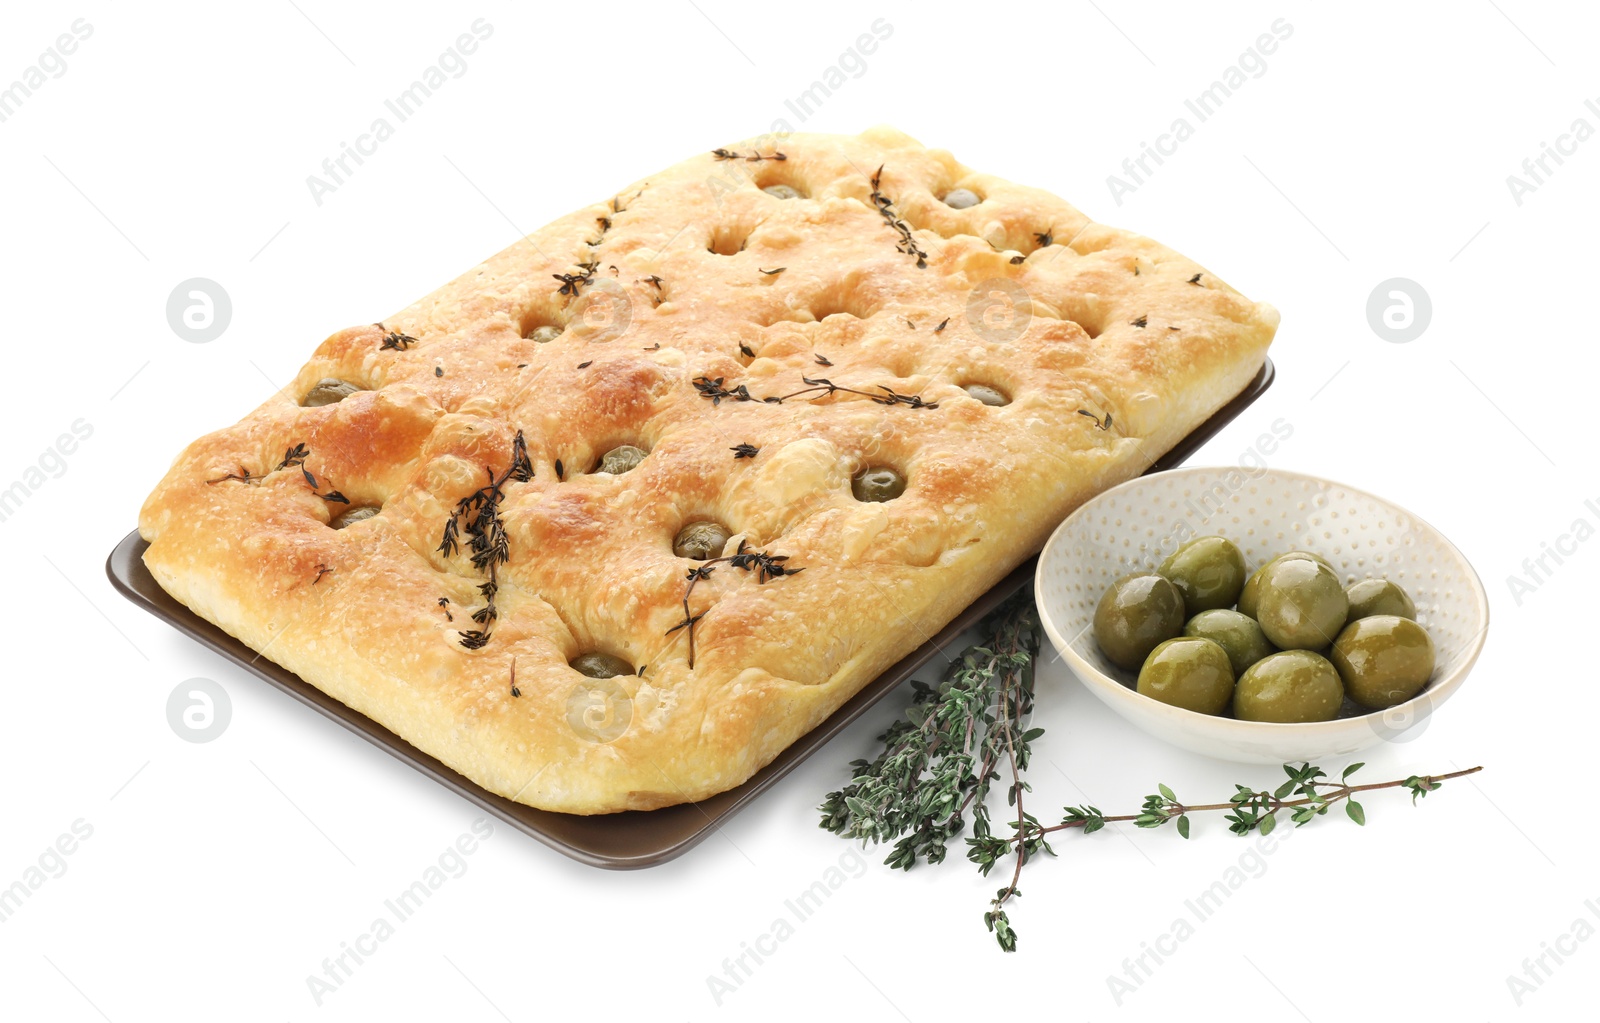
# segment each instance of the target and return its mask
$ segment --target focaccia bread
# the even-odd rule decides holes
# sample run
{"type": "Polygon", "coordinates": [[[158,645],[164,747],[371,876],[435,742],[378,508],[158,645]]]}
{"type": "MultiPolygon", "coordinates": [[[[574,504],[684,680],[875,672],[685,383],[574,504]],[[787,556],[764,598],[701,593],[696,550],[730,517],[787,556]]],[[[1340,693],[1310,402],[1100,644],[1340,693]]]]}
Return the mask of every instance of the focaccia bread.
{"type": "Polygon", "coordinates": [[[852,136],[807,135],[754,140],[694,157],[544,227],[397,314],[329,336],[289,386],[238,423],[190,444],[141,509],[146,565],[164,588],[201,616],[490,791],[539,808],[585,814],[665,807],[737,786],[1037,550],[1060,519],[1093,494],[1138,474],[1243,388],[1260,367],[1279,318],[1184,257],[1144,237],[1094,223],[1053,195],[976,172],[892,129],[852,136]],[[728,537],[720,552],[688,548],[674,544],[692,523],[720,523],[728,537]],[[596,678],[594,653],[632,673],[596,678]]]}

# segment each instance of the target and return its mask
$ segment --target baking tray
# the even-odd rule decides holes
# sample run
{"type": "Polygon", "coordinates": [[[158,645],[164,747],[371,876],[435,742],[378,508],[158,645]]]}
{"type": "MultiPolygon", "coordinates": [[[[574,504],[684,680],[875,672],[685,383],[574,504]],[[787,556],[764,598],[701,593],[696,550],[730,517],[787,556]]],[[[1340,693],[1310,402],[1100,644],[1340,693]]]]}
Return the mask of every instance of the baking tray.
{"type": "MultiPolygon", "coordinates": [[[[631,869],[658,865],[682,854],[700,842],[897,687],[994,608],[1032,580],[1037,558],[1030,558],[926,642],[855,695],[824,722],[790,746],[743,785],[701,801],[659,809],[590,816],[572,815],[536,809],[490,793],[368,718],[348,708],[188,610],[159,586],[141,560],[147,545],[135,529],[118,544],[107,560],[107,573],[114,587],[126,598],[244,669],[339,723],[488,812],[548,846],[585,864],[614,869],[631,869]]],[[[1243,391],[1149,468],[1150,474],[1177,466],[1266,391],[1274,381],[1274,366],[1268,359],[1243,391]]]]}

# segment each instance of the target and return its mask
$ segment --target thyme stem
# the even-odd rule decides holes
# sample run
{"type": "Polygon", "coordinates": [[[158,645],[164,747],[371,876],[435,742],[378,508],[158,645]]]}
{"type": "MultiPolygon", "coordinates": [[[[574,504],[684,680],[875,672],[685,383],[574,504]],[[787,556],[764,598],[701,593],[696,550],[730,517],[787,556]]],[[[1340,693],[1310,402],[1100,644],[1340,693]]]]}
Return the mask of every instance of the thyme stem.
{"type": "MultiPolygon", "coordinates": [[[[1287,800],[1279,799],[1267,790],[1250,793],[1268,801],[1274,810],[1312,805],[1332,804],[1351,797],[1354,793],[1408,787],[1417,784],[1430,791],[1446,781],[1474,774],[1483,771],[1482,765],[1447,773],[1348,786],[1335,782],[1318,781],[1312,784],[1326,786],[1339,790],[1324,796],[1299,798],[1287,800]]],[[[1234,802],[1187,805],[1179,803],[1170,804],[1174,815],[1196,812],[1235,810],[1239,805],[1234,802]]],[[[1105,815],[1094,818],[1106,823],[1137,822],[1144,814],[1124,814],[1120,815],[1105,815]]],[[[1070,820],[1043,828],[1042,832],[1049,833],[1086,826],[1087,820],[1070,820]]],[[[1006,841],[1013,843],[1018,839],[1011,835],[1006,841]]]]}
{"type": "Polygon", "coordinates": [[[742,539],[735,554],[704,560],[686,572],[687,585],[682,600],[685,618],[665,632],[667,636],[682,629],[688,633],[688,667],[693,669],[695,657],[695,625],[709,612],[703,611],[697,615],[691,612],[689,600],[697,583],[710,576],[717,564],[726,563],[735,568],[756,572],[758,584],[764,584],[768,579],[787,575],[792,576],[805,570],[801,567],[785,566],[788,555],[775,555],[749,550],[747,541],[742,539]]]}

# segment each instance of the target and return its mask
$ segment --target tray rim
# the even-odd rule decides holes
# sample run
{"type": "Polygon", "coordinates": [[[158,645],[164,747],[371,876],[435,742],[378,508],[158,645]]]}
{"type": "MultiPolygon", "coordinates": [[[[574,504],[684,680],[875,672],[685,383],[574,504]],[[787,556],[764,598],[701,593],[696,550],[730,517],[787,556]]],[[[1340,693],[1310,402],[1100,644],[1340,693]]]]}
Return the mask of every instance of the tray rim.
{"type": "MultiPolygon", "coordinates": [[[[587,816],[540,810],[490,793],[371,719],[347,707],[189,610],[165,593],[142,562],[147,545],[136,528],[117,543],[106,559],[107,578],[122,597],[234,664],[336,722],[480,808],[546,846],[583,864],[609,869],[640,869],[674,860],[709,837],[728,820],[887,696],[996,606],[1031,583],[1038,555],[1031,556],[968,606],[933,637],[865,686],[820,724],[793,743],[743,784],[700,801],[654,810],[587,816]],[[621,829],[686,815],[688,807],[699,810],[705,821],[666,842],[635,852],[607,853],[552,832],[552,823],[579,821],[602,830],[621,829]],[[177,609],[162,606],[161,597],[177,609]]],[[[1276,376],[1273,360],[1266,356],[1255,374],[1235,396],[1140,475],[1148,475],[1176,467],[1271,388],[1276,376]]]]}

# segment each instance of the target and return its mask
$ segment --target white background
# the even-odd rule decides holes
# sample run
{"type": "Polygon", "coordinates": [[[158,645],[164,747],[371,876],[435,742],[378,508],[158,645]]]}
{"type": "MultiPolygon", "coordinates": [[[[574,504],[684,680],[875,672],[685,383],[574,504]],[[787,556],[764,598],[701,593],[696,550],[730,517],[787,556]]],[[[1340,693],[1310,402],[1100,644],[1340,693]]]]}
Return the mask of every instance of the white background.
{"type": "MultiPolygon", "coordinates": [[[[949,6],[692,3],[417,6],[268,0],[252,5],[8,5],[0,38],[0,85],[19,75],[80,16],[94,33],[0,128],[7,401],[0,489],[22,476],[76,419],[94,432],[0,529],[7,568],[0,609],[10,628],[1,747],[0,886],[11,884],[80,817],[94,832],[0,929],[0,1016],[17,1019],[778,1019],[831,1015],[932,1021],[988,1010],[1026,1017],[1347,1019],[1382,1005],[1447,1019],[1574,1019],[1595,997],[1600,940],[1586,940],[1518,1006],[1506,982],[1600,905],[1589,751],[1599,702],[1592,650],[1600,543],[1586,542],[1519,604],[1506,580],[1595,510],[1595,229],[1600,138],[1586,142],[1518,205],[1505,179],[1582,116],[1596,129],[1595,14],[1574,4],[1185,5],[1074,0],[1027,13],[1010,4],[949,6]],[[1365,830],[1331,816],[1296,834],[1119,1007],[1106,984],[1251,847],[1208,818],[1187,844],[1169,830],[1070,836],[1024,874],[1019,953],[1002,955],[979,919],[996,885],[961,859],[899,875],[817,828],[815,806],[904,703],[893,696],[699,848],[665,867],[619,874],[576,865],[505,826],[319,1008],[306,985],[479,816],[446,790],[122,602],[103,579],[102,563],[177,450],[256,406],[331,330],[385,316],[544,222],[689,155],[769,130],[782,117],[792,129],[851,132],[885,121],[982,169],[1058,192],[1098,219],[1156,236],[1282,312],[1276,387],[1190,464],[1233,464],[1278,417],[1294,430],[1270,462],[1371,489],[1430,520],[1467,552],[1490,590],[1495,623],[1474,677],[1419,737],[1372,751],[1369,780],[1486,764],[1413,809],[1404,795],[1369,796],[1365,830]],[[494,35],[345,185],[316,205],[305,182],[480,16],[494,35]],[[1281,17],[1294,29],[1273,55],[1146,183],[1115,201],[1105,182],[1281,17]],[[706,983],[840,858],[855,874],[719,1007],[706,983]],[[214,343],[189,344],[168,328],[164,303],[177,282],[201,275],[233,297],[232,326],[214,343]],[[1377,338],[1364,312],[1375,283],[1398,275],[1419,281],[1433,298],[1432,325],[1409,345],[1377,338]],[[232,726],[215,742],[186,743],[167,725],[167,694],[194,676],[216,679],[232,697],[232,726]],[[803,124],[785,107],[882,16],[893,35],[803,124]]],[[[1196,802],[1273,781],[1275,771],[1200,760],[1134,732],[1053,663],[1040,671],[1035,807],[1084,801],[1125,813],[1161,780],[1196,802]]]]}

